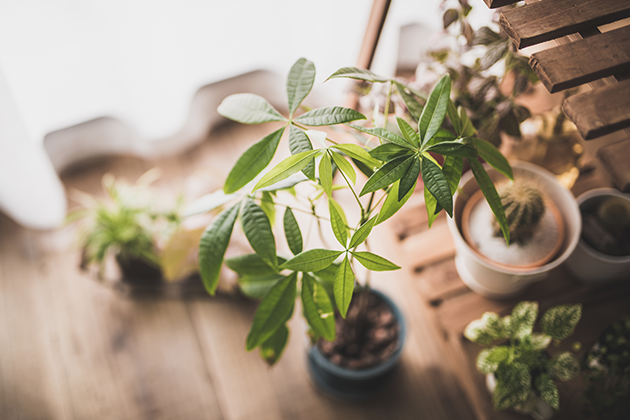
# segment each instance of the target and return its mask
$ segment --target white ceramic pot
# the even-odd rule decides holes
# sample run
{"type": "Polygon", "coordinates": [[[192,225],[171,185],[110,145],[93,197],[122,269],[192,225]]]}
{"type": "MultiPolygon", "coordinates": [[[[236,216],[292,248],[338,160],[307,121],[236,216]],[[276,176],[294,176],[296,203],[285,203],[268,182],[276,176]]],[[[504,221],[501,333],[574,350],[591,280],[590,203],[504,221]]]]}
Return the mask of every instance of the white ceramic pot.
{"type": "MultiPolygon", "coordinates": [[[[605,283],[613,280],[626,279],[630,279],[630,256],[612,256],[599,252],[588,245],[584,240],[580,239],[575,250],[567,261],[567,267],[577,279],[587,284],[605,283]]],[[[609,188],[601,188],[588,191],[578,197],[577,202],[582,211],[588,211],[593,210],[605,199],[612,196],[622,197],[630,202],[630,195],[621,193],[617,190],[609,188]]]]}
{"type": "MultiPolygon", "coordinates": [[[[454,207],[453,218],[448,218],[448,225],[454,240],[457,253],[455,260],[458,273],[466,285],[475,292],[487,297],[495,299],[505,299],[513,297],[525,291],[532,283],[540,281],[548,277],[548,272],[563,263],[573,252],[579,240],[581,229],[581,216],[576,200],[570,192],[556,180],[552,173],[540,167],[530,163],[517,161],[510,161],[515,178],[526,178],[536,184],[557,206],[564,222],[565,238],[556,258],[541,266],[525,270],[521,269],[516,270],[495,264],[480,255],[469,246],[461,232],[461,219],[463,210],[467,201],[480,188],[471,171],[465,174],[460,183],[460,188],[454,197],[454,207]]],[[[492,180],[496,183],[507,179],[501,174],[486,164],[486,169],[492,180]]]]}

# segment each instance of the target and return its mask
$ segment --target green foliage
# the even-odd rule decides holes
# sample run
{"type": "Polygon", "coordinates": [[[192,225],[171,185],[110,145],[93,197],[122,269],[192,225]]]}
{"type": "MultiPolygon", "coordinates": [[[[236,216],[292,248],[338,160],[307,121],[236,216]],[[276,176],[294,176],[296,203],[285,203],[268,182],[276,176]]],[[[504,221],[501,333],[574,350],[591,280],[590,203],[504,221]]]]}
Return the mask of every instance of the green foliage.
{"type": "Polygon", "coordinates": [[[555,409],[559,410],[559,400],[557,388],[554,379],[567,381],[575,378],[579,371],[578,360],[569,352],[559,352],[550,358],[547,349],[553,336],[557,332],[555,322],[549,325],[549,320],[562,320],[567,326],[558,337],[566,338],[572,333],[581,315],[581,305],[563,305],[549,309],[542,317],[541,324],[544,334],[532,333],[538,313],[538,304],[534,302],[521,302],[513,308],[510,315],[503,317],[491,312],[484,313],[481,319],[472,321],[466,328],[464,334],[466,338],[481,345],[490,346],[480,352],[477,359],[477,368],[481,373],[495,375],[496,387],[493,393],[493,403],[497,410],[513,408],[520,412],[531,412],[535,406],[535,397],[540,397],[555,409]]]}

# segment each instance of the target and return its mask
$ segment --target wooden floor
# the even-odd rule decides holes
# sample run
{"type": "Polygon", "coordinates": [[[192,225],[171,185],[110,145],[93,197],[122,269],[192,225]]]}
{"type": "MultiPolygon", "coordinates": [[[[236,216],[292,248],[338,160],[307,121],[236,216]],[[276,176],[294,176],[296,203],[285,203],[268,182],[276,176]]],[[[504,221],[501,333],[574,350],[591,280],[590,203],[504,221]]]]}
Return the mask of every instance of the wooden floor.
{"type": "MultiPolygon", "coordinates": [[[[79,253],[73,240],[73,225],[54,232],[35,232],[20,227],[0,214],[0,420],[75,419],[109,419],[118,420],[153,419],[448,419],[474,419],[454,373],[448,348],[429,305],[418,295],[410,268],[377,276],[372,283],[389,294],[400,306],[408,322],[408,337],[394,383],[380,396],[362,404],[338,402],[321,395],[311,386],[306,371],[303,326],[297,313],[292,321],[290,343],[281,362],[269,369],[255,353],[244,352],[245,339],[256,303],[224,297],[180,300],[166,299],[129,299],[78,270],[79,253]]],[[[165,175],[158,185],[167,194],[199,195],[220,187],[219,179],[226,174],[225,162],[232,162],[251,143],[270,130],[266,127],[236,127],[229,125],[217,130],[206,143],[188,153],[159,162],[146,162],[131,158],[115,158],[92,163],[62,176],[67,187],[93,193],[100,192],[100,178],[106,171],[133,180],[145,170],[158,165],[165,175]]],[[[393,230],[384,223],[372,248],[395,262],[401,253],[393,230]]]]}

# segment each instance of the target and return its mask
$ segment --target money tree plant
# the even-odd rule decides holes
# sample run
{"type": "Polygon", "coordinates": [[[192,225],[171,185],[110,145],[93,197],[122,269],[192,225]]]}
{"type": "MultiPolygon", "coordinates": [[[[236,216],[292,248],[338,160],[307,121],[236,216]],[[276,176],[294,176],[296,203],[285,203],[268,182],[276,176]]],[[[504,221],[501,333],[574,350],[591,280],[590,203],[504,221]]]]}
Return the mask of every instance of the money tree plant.
{"type": "Polygon", "coordinates": [[[579,362],[571,352],[558,352],[552,358],[546,350],[552,341],[557,345],[572,334],[576,325],[581,317],[582,309],[581,304],[560,305],[550,309],[541,317],[540,325],[543,333],[534,333],[533,329],[538,315],[538,304],[534,302],[522,302],[515,306],[510,316],[501,317],[492,311],[484,313],[482,318],[471,322],[464,331],[465,337],[478,344],[489,347],[480,352],[477,359],[477,368],[482,373],[495,376],[496,385],[492,397],[494,407],[498,410],[513,408],[518,412],[530,413],[536,410],[538,397],[555,409],[559,410],[559,394],[554,380],[568,381],[575,378],[580,370],[579,362]]]}
{"type": "Polygon", "coordinates": [[[224,99],[217,110],[221,115],[244,124],[278,123],[282,125],[253,145],[240,156],[229,173],[222,189],[204,198],[205,211],[225,207],[206,229],[200,241],[199,260],[200,273],[208,293],[214,294],[235,223],[238,219],[254,253],[230,258],[224,262],[241,276],[240,283],[243,293],[261,300],[246,340],[247,351],[258,348],[266,361],[273,364],[281,354],[288,338],[287,322],[293,314],[295,299],[300,297],[304,315],[314,337],[334,341],[336,335],[335,316],[346,317],[351,300],[361,291],[369,291],[369,272],[395,270],[400,267],[369,250],[368,239],[373,229],[396,213],[410,197],[420,178],[423,182],[430,224],[442,209],[452,216],[454,195],[461,176],[464,158],[468,161],[503,229],[505,237],[509,241],[505,216],[500,199],[478,156],[510,178],[512,171],[507,161],[490,143],[475,137],[475,131],[464,111],[456,109],[450,99],[451,79],[446,75],[438,82],[426,100],[417,92],[401,83],[358,68],[341,68],[327,79],[349,78],[371,83],[386,83],[390,94],[400,94],[415,120],[397,119],[382,127],[365,124],[367,117],[352,109],[336,106],[311,109],[301,106],[315,82],[315,65],[302,57],[291,68],[287,81],[287,114],[283,115],[261,96],[245,93],[232,95],[224,99]],[[304,249],[303,231],[295,216],[295,212],[308,213],[320,229],[331,229],[338,244],[309,249],[304,249]],[[357,225],[349,225],[345,209],[334,199],[333,192],[341,188],[350,190],[360,216],[357,225]],[[278,255],[274,227],[277,210],[282,211],[282,231],[292,255],[278,255]],[[271,169],[266,171],[283,137],[287,137],[291,154],[271,169]],[[345,142],[331,138],[330,133],[338,133],[340,129],[355,133],[356,142],[345,142]],[[360,287],[354,275],[357,263],[368,270],[365,285],[360,287]],[[447,115],[455,132],[441,128],[447,115]],[[327,133],[314,128],[336,126],[327,133]],[[328,211],[321,214],[319,203],[326,204],[328,211]],[[311,184],[311,188],[302,188],[302,182],[311,184]]]}

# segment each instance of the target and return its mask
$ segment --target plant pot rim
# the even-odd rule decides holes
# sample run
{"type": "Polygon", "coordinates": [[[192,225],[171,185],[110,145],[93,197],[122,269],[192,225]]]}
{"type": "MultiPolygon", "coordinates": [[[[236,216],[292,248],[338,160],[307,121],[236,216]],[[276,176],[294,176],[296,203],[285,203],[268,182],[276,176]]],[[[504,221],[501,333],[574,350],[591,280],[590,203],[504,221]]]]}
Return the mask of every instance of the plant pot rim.
{"type": "Polygon", "coordinates": [[[366,379],[381,375],[391,369],[397,362],[401,355],[406,335],[406,327],[404,318],[401,311],[391,298],[379,291],[371,288],[369,292],[373,293],[383,300],[391,309],[399,326],[399,330],[398,347],[390,357],[382,363],[378,365],[363,369],[350,369],[333,363],[320,352],[316,345],[311,345],[309,349],[309,354],[314,358],[318,365],[335,375],[346,378],[357,380],[366,379]]]}

